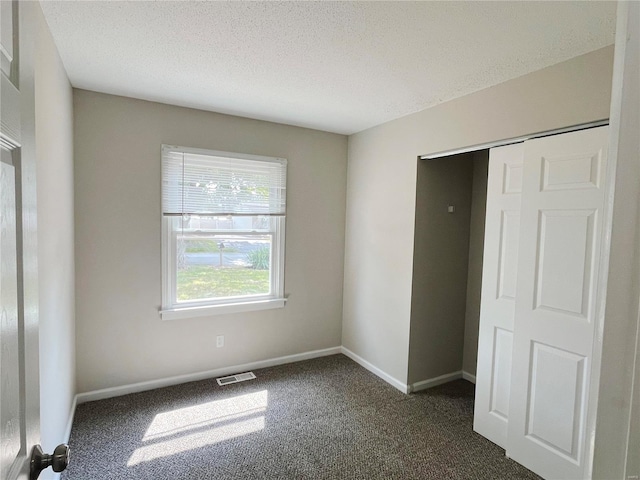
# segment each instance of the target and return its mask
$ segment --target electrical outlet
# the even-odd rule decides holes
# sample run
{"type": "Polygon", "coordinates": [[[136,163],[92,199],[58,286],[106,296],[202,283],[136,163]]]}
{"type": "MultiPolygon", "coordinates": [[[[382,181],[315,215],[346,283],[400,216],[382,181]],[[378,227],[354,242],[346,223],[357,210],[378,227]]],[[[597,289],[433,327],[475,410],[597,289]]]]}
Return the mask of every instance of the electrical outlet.
{"type": "Polygon", "coordinates": [[[216,347],[219,348],[224,347],[224,335],[218,335],[216,338],[216,347]]]}

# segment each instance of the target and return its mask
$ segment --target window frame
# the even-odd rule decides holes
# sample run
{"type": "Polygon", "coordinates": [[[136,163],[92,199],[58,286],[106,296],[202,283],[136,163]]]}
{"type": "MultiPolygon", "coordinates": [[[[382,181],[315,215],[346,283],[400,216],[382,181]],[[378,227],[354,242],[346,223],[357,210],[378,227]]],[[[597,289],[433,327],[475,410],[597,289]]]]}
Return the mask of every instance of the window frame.
{"type": "MultiPolygon", "coordinates": [[[[199,230],[203,232],[236,235],[268,235],[272,236],[270,255],[270,292],[266,294],[216,298],[185,302],[178,302],[176,285],[177,273],[177,239],[179,231],[172,226],[175,216],[168,216],[161,211],[162,301],[160,315],[163,320],[171,320],[185,318],[280,308],[285,307],[286,299],[284,293],[285,247],[286,214],[270,216],[271,225],[268,231],[232,230],[217,230],[213,229],[199,230]]],[[[168,145],[162,144],[161,164],[165,150],[202,155],[267,162],[277,162],[287,167],[287,159],[280,158],[168,145]]],[[[161,181],[161,199],[163,185],[161,181]]]]}

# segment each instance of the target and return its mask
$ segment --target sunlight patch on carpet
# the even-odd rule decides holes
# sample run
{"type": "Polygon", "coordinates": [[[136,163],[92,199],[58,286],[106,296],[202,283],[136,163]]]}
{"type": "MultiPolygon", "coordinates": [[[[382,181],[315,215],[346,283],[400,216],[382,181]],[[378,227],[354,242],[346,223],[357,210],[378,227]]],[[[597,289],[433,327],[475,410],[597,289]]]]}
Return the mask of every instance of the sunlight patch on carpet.
{"type": "Polygon", "coordinates": [[[141,440],[142,445],[134,451],[127,463],[128,466],[133,466],[141,463],[210,445],[234,438],[263,430],[265,425],[264,413],[268,402],[268,391],[264,390],[253,393],[174,410],[156,415],[141,440]]]}

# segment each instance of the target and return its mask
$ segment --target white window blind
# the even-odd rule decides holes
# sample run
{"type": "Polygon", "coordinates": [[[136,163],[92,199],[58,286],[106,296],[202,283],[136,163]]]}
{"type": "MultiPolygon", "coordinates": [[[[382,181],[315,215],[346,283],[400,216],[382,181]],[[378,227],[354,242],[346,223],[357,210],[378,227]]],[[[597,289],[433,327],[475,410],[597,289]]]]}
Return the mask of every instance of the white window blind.
{"type": "Polygon", "coordinates": [[[228,215],[263,215],[284,216],[286,209],[286,171],[287,163],[285,159],[244,155],[240,156],[232,153],[204,151],[190,148],[162,145],[162,209],[165,216],[193,214],[217,216],[228,215]]]}

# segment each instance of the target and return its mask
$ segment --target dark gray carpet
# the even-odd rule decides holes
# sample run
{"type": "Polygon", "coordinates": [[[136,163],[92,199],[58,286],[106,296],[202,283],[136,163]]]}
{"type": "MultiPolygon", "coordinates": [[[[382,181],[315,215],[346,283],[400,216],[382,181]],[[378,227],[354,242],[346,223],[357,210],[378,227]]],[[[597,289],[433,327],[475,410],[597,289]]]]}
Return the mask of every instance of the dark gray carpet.
{"type": "Polygon", "coordinates": [[[472,431],[473,384],[460,380],[411,395],[402,394],[343,355],[328,357],[255,371],[258,380],[220,387],[212,379],[80,405],[76,412],[70,441],[72,462],[63,480],[133,479],[166,480],[225,479],[537,479],[536,475],[505,457],[503,450],[472,431]]]}

